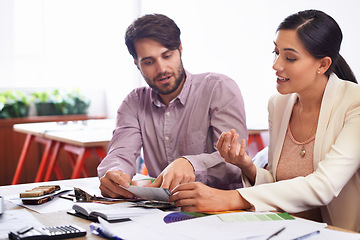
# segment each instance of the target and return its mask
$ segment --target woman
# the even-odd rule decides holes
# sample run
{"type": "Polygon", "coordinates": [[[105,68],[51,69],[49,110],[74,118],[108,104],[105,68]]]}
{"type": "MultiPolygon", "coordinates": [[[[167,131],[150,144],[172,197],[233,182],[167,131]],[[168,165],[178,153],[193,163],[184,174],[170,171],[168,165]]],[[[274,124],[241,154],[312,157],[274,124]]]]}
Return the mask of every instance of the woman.
{"type": "Polygon", "coordinates": [[[270,137],[267,170],[255,166],[250,158],[245,152],[245,139],[239,143],[239,135],[233,130],[227,133],[223,133],[218,142],[217,146],[221,155],[226,161],[239,166],[242,170],[245,188],[232,191],[224,191],[208,187],[200,183],[182,184],[173,190],[173,195],[169,200],[182,207],[182,211],[212,211],[242,209],[252,209],[256,211],[285,211],[300,216],[355,231],[360,231],[360,88],[351,70],[339,53],[342,38],[342,34],[338,25],[331,17],[320,11],[314,10],[307,10],[289,16],[279,25],[275,42],[275,58],[273,66],[277,76],[277,89],[279,93],[269,100],[269,131],[270,137]]]}

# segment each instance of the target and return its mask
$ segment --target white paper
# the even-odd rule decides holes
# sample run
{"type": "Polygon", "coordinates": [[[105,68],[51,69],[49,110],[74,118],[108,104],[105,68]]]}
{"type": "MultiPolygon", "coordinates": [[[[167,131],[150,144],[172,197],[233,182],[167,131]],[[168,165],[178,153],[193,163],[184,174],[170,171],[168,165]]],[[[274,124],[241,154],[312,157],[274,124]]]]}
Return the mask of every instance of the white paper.
{"type": "MultiPolygon", "coordinates": [[[[129,240],[150,239],[206,239],[239,240],[243,239],[260,240],[264,240],[285,226],[285,230],[278,235],[274,236],[271,240],[288,240],[319,230],[321,233],[311,236],[310,240],[316,240],[320,239],[333,240],[343,239],[356,240],[360,240],[360,234],[343,232],[326,229],[327,224],[302,219],[273,221],[224,222],[217,215],[213,215],[197,218],[166,224],[163,219],[167,215],[172,212],[161,212],[154,214],[132,218],[132,221],[121,223],[109,223],[103,220],[101,224],[108,230],[117,236],[129,240]]],[[[262,214],[260,213],[245,212],[243,213],[228,213],[231,214],[262,214]]]]}
{"type": "MultiPolygon", "coordinates": [[[[13,203],[18,205],[40,213],[49,213],[53,212],[71,210],[73,205],[73,201],[66,199],[61,198],[57,195],[51,200],[47,202],[37,205],[35,205],[23,204],[22,200],[19,197],[19,193],[15,194],[17,195],[13,195],[5,197],[5,198],[13,203]]],[[[73,188],[66,187],[62,187],[61,185],[61,189],[66,189],[68,190],[73,188]]],[[[71,192],[71,191],[63,193],[63,194],[67,194],[71,192]]]]}
{"type": "Polygon", "coordinates": [[[0,218],[0,239],[8,239],[8,232],[12,231],[16,231],[20,229],[28,226],[37,227],[42,227],[43,225],[30,213],[26,210],[24,209],[19,209],[15,210],[6,210],[0,218]]]}
{"type": "Polygon", "coordinates": [[[352,240],[360,240],[360,234],[358,233],[352,233],[340,231],[337,231],[329,229],[322,229],[321,231],[320,229],[320,234],[315,235],[308,239],[311,240],[337,240],[341,239],[352,240]]]}
{"type": "Polygon", "coordinates": [[[136,196],[143,199],[150,200],[166,201],[167,202],[169,197],[171,194],[172,193],[168,190],[170,189],[160,188],[150,187],[134,186],[132,185],[128,188],[123,188],[126,190],[132,193],[136,196]]]}
{"type": "Polygon", "coordinates": [[[155,221],[160,224],[166,224],[162,220],[166,213],[160,212],[157,213],[139,217],[131,218],[134,220],[132,221],[117,223],[109,223],[103,219],[99,219],[101,225],[109,231],[115,235],[121,238],[129,240],[141,240],[145,239],[148,240],[185,240],[184,236],[172,233],[161,227],[159,229],[158,227],[154,228],[150,226],[146,226],[146,224],[139,223],[134,219],[140,219],[144,218],[148,221],[155,221]]]}
{"type": "MultiPolygon", "coordinates": [[[[156,229],[165,234],[170,234],[181,237],[181,239],[226,239],[224,240],[231,239],[265,239],[277,231],[285,227],[284,231],[276,237],[272,238],[274,240],[291,239],[326,227],[326,224],[321,224],[314,222],[300,219],[277,221],[260,221],[238,222],[223,222],[217,215],[213,215],[197,218],[182,221],[166,224],[162,219],[170,212],[164,212],[163,214],[151,215],[132,219],[137,225],[139,230],[141,225],[149,229],[156,229]]],[[[255,214],[246,212],[244,213],[229,213],[232,214],[255,214]]]]}

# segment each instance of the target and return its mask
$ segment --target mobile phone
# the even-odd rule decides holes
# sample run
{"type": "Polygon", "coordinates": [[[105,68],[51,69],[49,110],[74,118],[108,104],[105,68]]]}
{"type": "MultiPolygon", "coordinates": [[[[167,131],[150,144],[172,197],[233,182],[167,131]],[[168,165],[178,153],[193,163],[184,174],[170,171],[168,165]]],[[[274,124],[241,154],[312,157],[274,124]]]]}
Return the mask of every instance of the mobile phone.
{"type": "Polygon", "coordinates": [[[26,227],[14,232],[9,232],[8,236],[10,240],[20,240],[24,239],[28,240],[37,239],[35,240],[51,239],[49,240],[56,239],[63,239],[74,238],[84,236],[86,235],[86,230],[74,225],[64,225],[64,226],[42,227],[38,228],[30,227],[26,227]]]}

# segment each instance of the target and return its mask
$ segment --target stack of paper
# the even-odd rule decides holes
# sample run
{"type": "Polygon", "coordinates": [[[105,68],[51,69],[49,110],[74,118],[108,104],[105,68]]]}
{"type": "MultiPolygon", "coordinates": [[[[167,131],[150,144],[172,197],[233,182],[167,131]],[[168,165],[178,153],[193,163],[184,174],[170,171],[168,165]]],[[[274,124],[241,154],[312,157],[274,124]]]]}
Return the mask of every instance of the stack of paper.
{"type": "Polygon", "coordinates": [[[241,212],[207,216],[166,224],[163,219],[170,213],[168,211],[135,218],[131,222],[115,224],[103,223],[105,227],[119,237],[127,239],[152,239],[243,239],[266,239],[281,229],[286,228],[271,240],[284,239],[289,240],[324,228],[327,225],[309,221],[295,218],[291,220],[280,219],[276,220],[271,218],[265,219],[266,215],[274,213],[263,213],[241,212]],[[138,233],[145,231],[147,235],[141,236],[138,233]],[[139,230],[134,232],[134,228],[139,230]]]}

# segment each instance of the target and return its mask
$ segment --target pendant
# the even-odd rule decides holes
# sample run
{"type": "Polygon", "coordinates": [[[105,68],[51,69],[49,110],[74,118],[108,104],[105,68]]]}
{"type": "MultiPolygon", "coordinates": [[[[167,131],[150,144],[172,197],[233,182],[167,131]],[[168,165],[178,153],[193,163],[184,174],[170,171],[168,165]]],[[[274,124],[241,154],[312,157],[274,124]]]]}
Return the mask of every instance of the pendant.
{"type": "Polygon", "coordinates": [[[300,151],[300,156],[303,158],[305,156],[306,152],[304,147],[303,145],[300,151]]]}

